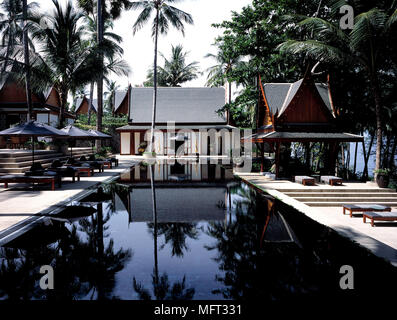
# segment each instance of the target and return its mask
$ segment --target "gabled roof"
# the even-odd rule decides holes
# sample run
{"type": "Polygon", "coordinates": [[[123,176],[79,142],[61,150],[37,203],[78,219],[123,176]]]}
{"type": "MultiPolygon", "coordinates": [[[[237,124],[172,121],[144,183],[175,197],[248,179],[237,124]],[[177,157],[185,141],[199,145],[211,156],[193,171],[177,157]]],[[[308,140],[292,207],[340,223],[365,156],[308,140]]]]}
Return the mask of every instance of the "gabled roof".
{"type": "Polygon", "coordinates": [[[128,90],[118,90],[115,92],[114,103],[114,111],[116,112],[119,108],[122,103],[126,97],[128,92],[128,90]]]}
{"type": "MultiPolygon", "coordinates": [[[[88,100],[85,96],[84,98],[77,98],[75,101],[75,103],[76,107],[75,112],[79,112],[78,111],[84,101],[86,100],[88,104],[89,98],[88,100]]],[[[97,112],[98,105],[97,103],[97,99],[93,99],[92,104],[93,108],[94,106],[95,112],[97,112]]]]}
{"type": "MultiPolygon", "coordinates": [[[[158,88],[156,119],[156,123],[165,123],[172,120],[176,123],[187,123],[226,124],[226,118],[217,114],[217,110],[221,109],[225,104],[225,92],[224,88],[182,88],[169,87],[165,88],[158,88]]],[[[151,121],[153,98],[153,88],[132,88],[131,91],[129,111],[129,123],[150,123],[151,121]]]]}
{"type": "MultiPolygon", "coordinates": [[[[270,111],[274,115],[278,113],[279,117],[286,109],[298,91],[300,87],[304,80],[302,79],[294,83],[267,83],[263,85],[264,92],[270,111]]],[[[332,102],[330,98],[327,85],[322,83],[316,83],[315,85],[319,94],[327,107],[332,114],[334,113],[332,106],[332,102]]]]}

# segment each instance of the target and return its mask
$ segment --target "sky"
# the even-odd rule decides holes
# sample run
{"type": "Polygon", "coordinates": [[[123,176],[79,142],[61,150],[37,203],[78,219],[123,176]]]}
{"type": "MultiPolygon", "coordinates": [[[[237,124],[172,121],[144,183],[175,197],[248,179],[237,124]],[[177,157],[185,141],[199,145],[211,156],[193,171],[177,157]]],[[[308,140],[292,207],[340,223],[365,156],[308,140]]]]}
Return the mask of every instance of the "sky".
{"type": "MultiPolygon", "coordinates": [[[[186,62],[198,61],[203,74],[199,78],[184,84],[183,86],[196,87],[205,85],[207,73],[204,71],[209,67],[215,64],[213,60],[203,57],[208,53],[216,53],[216,48],[212,45],[215,39],[218,35],[222,34],[222,30],[211,27],[211,23],[218,23],[231,18],[233,10],[239,12],[243,7],[250,4],[252,0],[185,0],[173,4],[178,8],[191,14],[194,20],[194,25],[185,25],[185,38],[181,33],[170,27],[169,33],[165,36],[161,36],[159,40],[159,51],[169,58],[171,51],[171,45],[176,45],[181,44],[186,51],[190,51],[186,62]]],[[[133,85],[140,85],[146,80],[147,70],[153,64],[154,44],[151,35],[151,23],[146,26],[133,36],[132,27],[140,11],[127,11],[122,14],[121,18],[115,21],[114,27],[113,31],[123,37],[124,60],[128,63],[131,69],[131,73],[128,77],[111,77],[118,82],[121,88],[127,87],[129,83],[133,85]]],[[[42,10],[49,10],[54,7],[51,0],[34,0],[39,3],[42,10]]],[[[162,65],[163,60],[159,57],[159,64],[162,65]]]]}

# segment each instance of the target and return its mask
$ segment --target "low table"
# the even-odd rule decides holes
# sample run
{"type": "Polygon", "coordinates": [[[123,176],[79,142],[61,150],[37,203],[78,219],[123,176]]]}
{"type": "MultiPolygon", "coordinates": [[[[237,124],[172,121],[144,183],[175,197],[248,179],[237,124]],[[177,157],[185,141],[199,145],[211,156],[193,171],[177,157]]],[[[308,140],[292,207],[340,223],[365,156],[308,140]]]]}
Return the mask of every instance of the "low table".
{"type": "Polygon", "coordinates": [[[11,175],[8,175],[0,177],[0,183],[4,183],[4,187],[7,188],[9,183],[50,183],[51,185],[51,190],[54,191],[55,189],[55,177],[53,176],[37,176],[11,175]]]}
{"type": "Polygon", "coordinates": [[[94,175],[94,168],[90,167],[79,167],[71,166],[78,171],[79,175],[81,174],[79,173],[87,173],[88,177],[91,177],[91,175],[94,175]]]}
{"type": "Polygon", "coordinates": [[[386,213],[382,212],[367,212],[363,213],[363,222],[366,223],[366,219],[370,219],[371,221],[371,226],[374,227],[374,221],[397,221],[397,212],[386,213]]]}
{"type": "Polygon", "coordinates": [[[321,176],[320,179],[321,182],[326,183],[327,183],[332,186],[337,185],[342,185],[343,181],[343,179],[335,176],[321,176]]]}
{"type": "Polygon", "coordinates": [[[380,205],[360,205],[358,204],[354,205],[344,204],[343,207],[343,213],[345,216],[346,212],[346,211],[350,211],[350,217],[352,217],[354,212],[390,212],[391,210],[391,208],[386,206],[380,205]]]}
{"type": "Polygon", "coordinates": [[[315,185],[315,179],[309,176],[295,176],[295,182],[297,182],[303,184],[305,187],[307,184],[314,185],[315,185]]]}

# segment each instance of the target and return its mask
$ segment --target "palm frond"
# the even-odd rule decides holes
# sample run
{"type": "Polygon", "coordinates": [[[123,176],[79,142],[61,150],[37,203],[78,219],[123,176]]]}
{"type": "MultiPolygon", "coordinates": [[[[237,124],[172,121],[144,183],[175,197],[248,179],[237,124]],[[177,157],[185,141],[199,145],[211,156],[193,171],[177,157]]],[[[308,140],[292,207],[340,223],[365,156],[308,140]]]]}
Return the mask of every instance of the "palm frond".
{"type": "Polygon", "coordinates": [[[316,40],[309,40],[303,41],[289,40],[277,46],[281,53],[300,54],[304,54],[313,58],[317,60],[330,62],[339,64],[346,63],[352,63],[356,62],[349,52],[345,52],[338,48],[316,40]]]}
{"type": "Polygon", "coordinates": [[[145,6],[141,13],[139,15],[136,21],[133,26],[133,34],[134,34],[141,29],[146,24],[150,17],[153,9],[154,8],[150,5],[146,6],[145,6]]]}
{"type": "Polygon", "coordinates": [[[339,28],[340,27],[332,23],[320,18],[314,17],[306,18],[298,23],[299,25],[307,29],[312,30],[317,37],[325,39],[328,41],[338,40],[337,41],[345,42],[348,41],[348,37],[343,30],[339,28]]]}
{"type": "Polygon", "coordinates": [[[386,28],[389,29],[390,29],[397,20],[397,8],[391,15],[388,20],[386,24],[386,28]]]}
{"type": "Polygon", "coordinates": [[[369,11],[359,14],[355,19],[354,27],[350,35],[351,42],[350,43],[353,50],[357,50],[364,45],[366,46],[373,38],[379,30],[384,28],[387,19],[384,11],[374,8],[369,11]]]}

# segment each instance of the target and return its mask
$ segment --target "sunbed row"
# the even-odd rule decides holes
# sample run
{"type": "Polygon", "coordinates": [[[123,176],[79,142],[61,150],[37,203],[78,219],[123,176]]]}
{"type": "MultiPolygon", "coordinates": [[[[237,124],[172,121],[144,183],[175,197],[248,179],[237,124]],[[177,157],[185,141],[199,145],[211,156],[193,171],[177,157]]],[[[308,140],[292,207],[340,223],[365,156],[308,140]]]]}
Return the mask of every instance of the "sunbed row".
{"type": "Polygon", "coordinates": [[[355,213],[360,213],[363,217],[363,222],[366,223],[366,220],[369,219],[373,228],[375,221],[397,221],[397,212],[392,212],[391,207],[381,205],[373,204],[369,205],[363,204],[343,204],[343,214],[345,215],[347,210],[352,218],[355,213]]]}
{"type": "Polygon", "coordinates": [[[111,158],[103,160],[99,160],[92,156],[87,159],[84,155],[77,160],[71,157],[66,161],[62,161],[59,159],[53,161],[49,168],[45,169],[38,163],[33,164],[29,171],[19,175],[7,175],[0,177],[0,183],[4,183],[4,187],[7,188],[9,183],[51,184],[51,190],[55,190],[55,184],[61,187],[63,177],[71,177],[73,182],[80,181],[81,174],[85,173],[89,176],[94,175],[94,170],[98,170],[98,172],[104,172],[104,168],[112,168],[113,164],[118,167],[118,158],[111,158]]]}
{"type": "MultiPolygon", "coordinates": [[[[343,179],[335,176],[321,176],[320,179],[321,182],[332,186],[337,185],[342,185],[343,181],[343,179]]],[[[315,185],[316,183],[316,179],[312,177],[308,176],[295,176],[295,182],[303,184],[304,186],[309,185],[315,185]]]]}

